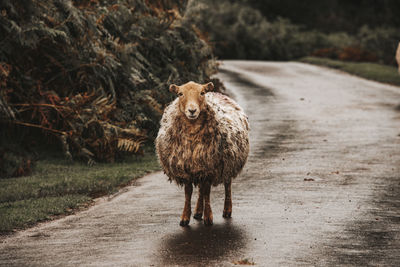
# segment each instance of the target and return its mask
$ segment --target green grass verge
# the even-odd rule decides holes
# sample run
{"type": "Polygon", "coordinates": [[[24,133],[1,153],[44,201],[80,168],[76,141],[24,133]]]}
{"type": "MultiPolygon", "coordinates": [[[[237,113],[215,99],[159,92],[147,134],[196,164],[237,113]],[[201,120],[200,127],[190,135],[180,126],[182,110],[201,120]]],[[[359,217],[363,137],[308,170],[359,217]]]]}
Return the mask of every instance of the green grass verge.
{"type": "Polygon", "coordinates": [[[355,75],[371,80],[400,86],[400,76],[397,68],[391,66],[383,65],[375,63],[364,63],[348,62],[337,60],[333,60],[325,58],[310,57],[306,57],[299,60],[300,62],[324,66],[341,70],[349,73],[355,75]]]}
{"type": "Polygon", "coordinates": [[[50,219],[54,216],[68,213],[85,203],[89,202],[92,198],[82,195],[65,195],[67,196],[50,197],[46,197],[35,199],[20,200],[13,202],[0,203],[0,225],[2,232],[8,232],[14,229],[22,228],[36,223],[36,222],[50,219]]]}
{"type": "Polygon", "coordinates": [[[14,178],[0,179],[0,233],[6,233],[16,229],[24,228],[40,221],[48,219],[55,215],[66,214],[83,205],[90,202],[93,198],[115,192],[121,187],[128,184],[134,179],[142,176],[152,171],[159,170],[160,168],[154,152],[149,152],[144,156],[132,157],[122,162],[105,164],[99,163],[94,166],[90,167],[83,163],[77,162],[69,162],[61,158],[54,157],[45,159],[38,161],[33,174],[29,176],[14,178]]]}

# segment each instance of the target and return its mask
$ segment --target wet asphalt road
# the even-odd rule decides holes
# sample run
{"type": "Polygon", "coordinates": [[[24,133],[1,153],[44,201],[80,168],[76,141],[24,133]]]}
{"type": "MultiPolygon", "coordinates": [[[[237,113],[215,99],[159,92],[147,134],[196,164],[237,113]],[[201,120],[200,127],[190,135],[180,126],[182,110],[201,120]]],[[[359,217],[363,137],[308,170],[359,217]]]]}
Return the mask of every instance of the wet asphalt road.
{"type": "Polygon", "coordinates": [[[0,239],[0,266],[7,266],[209,266],[232,266],[237,261],[246,259],[260,266],[400,266],[400,88],[364,80],[340,72],[298,63],[280,63],[225,61],[219,77],[224,80],[230,93],[248,113],[251,124],[251,153],[244,171],[233,183],[233,219],[222,219],[223,201],[223,187],[213,188],[211,197],[215,225],[208,227],[192,219],[189,228],[181,228],[178,224],[184,201],[183,189],[168,183],[162,172],[148,175],[112,198],[99,199],[98,204],[86,211],[21,232],[11,237],[0,239]]]}

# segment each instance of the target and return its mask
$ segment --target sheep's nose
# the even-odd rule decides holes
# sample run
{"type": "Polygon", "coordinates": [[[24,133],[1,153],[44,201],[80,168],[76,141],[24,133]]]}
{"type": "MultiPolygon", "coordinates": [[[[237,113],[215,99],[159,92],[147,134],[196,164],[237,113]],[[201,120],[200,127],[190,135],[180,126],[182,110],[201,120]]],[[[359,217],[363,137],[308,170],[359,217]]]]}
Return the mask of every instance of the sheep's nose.
{"type": "Polygon", "coordinates": [[[196,111],[196,109],[189,109],[189,112],[193,115],[196,111]]]}

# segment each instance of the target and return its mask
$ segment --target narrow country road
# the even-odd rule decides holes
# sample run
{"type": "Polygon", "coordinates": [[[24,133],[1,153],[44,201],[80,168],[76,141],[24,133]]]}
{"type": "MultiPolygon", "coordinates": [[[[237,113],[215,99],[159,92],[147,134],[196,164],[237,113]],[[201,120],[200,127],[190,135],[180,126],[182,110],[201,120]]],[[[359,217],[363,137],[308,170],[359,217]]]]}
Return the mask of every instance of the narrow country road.
{"type": "Polygon", "coordinates": [[[237,261],[247,259],[259,266],[400,266],[400,88],[369,81],[332,70],[304,64],[237,61],[225,61],[219,76],[224,82],[230,93],[248,113],[251,125],[251,153],[246,167],[233,184],[233,219],[222,219],[223,199],[223,187],[212,188],[212,206],[214,213],[214,225],[208,228],[193,219],[187,229],[179,227],[179,218],[184,202],[183,189],[169,183],[164,175],[159,172],[142,178],[112,199],[104,199],[86,211],[27,230],[10,237],[0,239],[0,266],[232,266],[237,261]]]}

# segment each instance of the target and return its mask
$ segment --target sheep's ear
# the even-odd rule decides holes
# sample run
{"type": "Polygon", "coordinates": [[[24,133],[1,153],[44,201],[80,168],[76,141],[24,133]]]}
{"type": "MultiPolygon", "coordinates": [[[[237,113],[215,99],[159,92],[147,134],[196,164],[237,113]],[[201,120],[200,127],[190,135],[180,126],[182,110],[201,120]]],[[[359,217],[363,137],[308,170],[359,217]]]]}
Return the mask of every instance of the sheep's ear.
{"type": "Polygon", "coordinates": [[[180,87],[174,84],[171,84],[169,88],[169,91],[172,92],[177,93],[179,88],[180,87]]]}
{"type": "Polygon", "coordinates": [[[214,86],[212,82],[210,82],[204,85],[203,86],[206,92],[209,92],[214,90],[214,86]]]}

